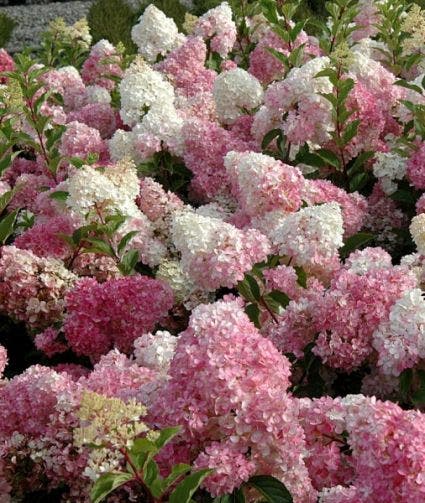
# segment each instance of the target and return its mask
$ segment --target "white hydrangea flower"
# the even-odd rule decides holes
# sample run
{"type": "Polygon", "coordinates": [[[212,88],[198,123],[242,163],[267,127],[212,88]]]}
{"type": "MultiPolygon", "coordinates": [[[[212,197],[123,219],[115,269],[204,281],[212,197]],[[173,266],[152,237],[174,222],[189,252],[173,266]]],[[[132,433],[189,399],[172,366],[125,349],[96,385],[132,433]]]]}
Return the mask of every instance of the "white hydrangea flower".
{"type": "Polygon", "coordinates": [[[336,203],[332,202],[315,206],[306,207],[301,209],[295,213],[288,214],[280,226],[275,229],[272,236],[273,243],[278,246],[279,253],[294,258],[298,265],[318,264],[322,261],[331,260],[338,254],[338,250],[343,244],[343,234],[344,234],[342,213],[340,206],[336,203]]]}
{"type": "Polygon", "coordinates": [[[381,323],[377,330],[373,333],[373,345],[379,354],[378,365],[384,374],[393,375],[398,376],[404,369],[413,367],[419,359],[425,358],[425,302],[422,295],[422,290],[417,288],[406,292],[392,307],[388,321],[381,323]]]}
{"type": "Polygon", "coordinates": [[[409,230],[416,245],[418,251],[421,255],[425,255],[425,213],[417,215],[412,219],[409,230]]]}
{"type": "Polygon", "coordinates": [[[260,105],[263,99],[263,90],[260,82],[246,71],[240,68],[236,68],[222,73],[215,79],[213,90],[213,94],[216,105],[217,114],[221,122],[228,124],[233,123],[237,118],[243,114],[242,109],[250,110],[260,105]]]}
{"type": "Polygon", "coordinates": [[[141,119],[152,106],[156,105],[160,106],[173,105],[175,97],[173,86],[169,83],[161,73],[153,70],[147,65],[130,66],[130,67],[125,73],[119,87],[121,99],[121,109],[120,114],[124,123],[128,125],[133,126],[141,120],[141,119]]]}
{"type": "Polygon", "coordinates": [[[86,99],[88,103],[92,103],[111,104],[111,98],[110,94],[106,88],[96,85],[86,86],[86,99]]]}
{"type": "Polygon", "coordinates": [[[375,162],[373,166],[373,172],[376,178],[380,179],[382,188],[386,194],[391,194],[397,189],[397,185],[393,180],[400,180],[406,175],[406,159],[396,153],[388,152],[379,152],[375,154],[375,162]]]}
{"type": "Polygon", "coordinates": [[[132,40],[138,47],[139,53],[149,62],[154,63],[159,55],[165,56],[171,50],[175,48],[180,40],[177,27],[173,19],[169,18],[160,10],[151,3],[141,16],[138,23],[132,28],[131,33],[132,40]]]}
{"type": "Polygon", "coordinates": [[[330,61],[328,57],[322,56],[310,60],[300,67],[296,67],[290,70],[284,82],[286,85],[290,85],[291,91],[288,96],[292,104],[298,101],[303,95],[307,95],[332,92],[333,86],[327,77],[323,77],[315,78],[316,74],[330,66],[330,61]]]}
{"type": "Polygon", "coordinates": [[[108,148],[112,161],[118,161],[126,157],[130,157],[134,159],[136,154],[135,153],[133,145],[133,133],[130,131],[126,131],[118,129],[111,138],[108,142],[108,148]]]}
{"type": "Polygon", "coordinates": [[[190,210],[178,212],[174,215],[172,225],[172,237],[174,244],[184,257],[191,255],[196,255],[200,253],[205,253],[212,252],[216,246],[218,237],[223,230],[233,231],[234,227],[218,219],[202,216],[190,210]]]}
{"type": "Polygon", "coordinates": [[[111,168],[106,168],[104,173],[90,166],[84,166],[80,169],[76,170],[68,179],[68,189],[69,195],[66,202],[67,206],[78,215],[84,215],[97,209],[103,212],[119,212],[125,215],[136,216],[140,213],[134,200],[138,193],[138,184],[136,193],[135,188],[135,177],[138,178],[134,168],[120,171],[119,165],[111,168]],[[117,173],[111,173],[111,170],[117,170],[117,173]]]}
{"type": "Polygon", "coordinates": [[[144,116],[140,123],[136,125],[132,132],[135,134],[141,134],[148,133],[156,137],[166,144],[166,145],[173,154],[180,156],[184,154],[184,147],[183,138],[181,132],[184,121],[172,103],[166,102],[152,106],[144,116]]]}
{"type": "Polygon", "coordinates": [[[171,361],[174,355],[178,340],[178,337],[174,336],[167,331],[157,331],[154,335],[150,333],[146,333],[134,341],[134,354],[137,364],[142,367],[146,367],[160,372],[166,375],[171,361]]]}

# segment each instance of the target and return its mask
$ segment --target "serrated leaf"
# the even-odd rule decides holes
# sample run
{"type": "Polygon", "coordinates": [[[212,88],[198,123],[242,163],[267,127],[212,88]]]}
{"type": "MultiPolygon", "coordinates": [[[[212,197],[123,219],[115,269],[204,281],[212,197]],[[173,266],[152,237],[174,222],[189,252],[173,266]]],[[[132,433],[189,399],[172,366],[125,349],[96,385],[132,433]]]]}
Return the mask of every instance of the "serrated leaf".
{"type": "Polygon", "coordinates": [[[273,290],[267,294],[263,297],[268,306],[275,312],[279,313],[289,305],[290,299],[285,293],[278,290],[273,290]],[[278,307],[277,309],[273,309],[272,305],[277,305],[278,307]]]}
{"type": "Polygon", "coordinates": [[[159,469],[157,463],[152,459],[150,459],[146,464],[143,471],[143,479],[146,484],[149,487],[154,483],[157,478],[159,474],[159,469]]]}
{"type": "Polygon", "coordinates": [[[349,182],[349,191],[352,192],[358,191],[362,189],[367,183],[369,179],[369,174],[365,172],[361,172],[354,175],[349,182]]]}
{"type": "Polygon", "coordinates": [[[296,39],[300,33],[303,29],[306,23],[306,20],[301,20],[303,21],[299,21],[290,31],[290,38],[291,42],[295,42],[296,39]]]}
{"type": "Polygon", "coordinates": [[[119,270],[125,275],[129,275],[133,272],[135,267],[139,260],[139,251],[137,250],[132,249],[132,250],[127,251],[122,258],[118,266],[119,270]]]}
{"type": "Polygon", "coordinates": [[[294,268],[296,272],[297,276],[297,282],[301,287],[306,288],[307,286],[307,275],[305,271],[302,267],[298,266],[295,266],[294,268]]]}
{"type": "Polygon", "coordinates": [[[346,145],[356,136],[360,122],[359,118],[354,120],[354,121],[350,122],[346,128],[345,129],[342,137],[342,141],[344,145],[346,145]]]}
{"type": "Polygon", "coordinates": [[[266,500],[269,503],[293,503],[293,499],[290,493],[284,484],[275,478],[271,476],[254,476],[249,479],[248,484],[255,488],[266,500]]]}
{"type": "Polygon", "coordinates": [[[282,134],[282,130],[280,129],[273,129],[264,135],[261,147],[263,151],[267,148],[270,143],[277,137],[282,134]]]}
{"type": "Polygon", "coordinates": [[[174,484],[177,479],[183,475],[189,472],[191,469],[190,465],[184,463],[180,463],[173,466],[169,475],[165,478],[163,482],[164,490],[168,489],[172,484],[174,484]]]}
{"type": "Polygon", "coordinates": [[[257,304],[252,303],[245,306],[245,311],[248,316],[250,320],[256,327],[257,328],[261,328],[260,319],[259,321],[260,314],[260,310],[257,304]]]}
{"type": "Polygon", "coordinates": [[[412,205],[416,204],[416,199],[412,192],[406,189],[400,189],[390,195],[390,199],[407,204],[412,205]]]}
{"type": "Polygon", "coordinates": [[[404,80],[397,80],[394,84],[414,91],[420,94],[424,93],[423,92],[421,88],[421,87],[418,86],[410,83],[404,80]]]}
{"type": "Polygon", "coordinates": [[[157,439],[155,440],[155,444],[159,450],[160,449],[161,449],[166,445],[176,436],[182,431],[182,427],[180,426],[175,426],[177,427],[173,427],[165,428],[159,431],[159,435],[157,439]]]}
{"type": "Polygon", "coordinates": [[[366,162],[367,161],[373,157],[374,157],[375,153],[372,151],[365,151],[367,152],[362,152],[354,161],[350,166],[347,171],[348,176],[350,177],[357,173],[357,171],[363,167],[366,162]]]}
{"type": "Polygon", "coordinates": [[[97,479],[92,488],[90,493],[91,503],[99,503],[105,499],[111,492],[133,479],[132,475],[128,473],[116,473],[112,472],[103,475],[97,479]]]}
{"type": "Polygon", "coordinates": [[[340,161],[337,155],[333,152],[329,150],[325,149],[320,149],[316,151],[316,154],[326,161],[326,163],[338,169],[340,166],[340,161]]]}
{"type": "Polygon", "coordinates": [[[260,288],[255,278],[249,274],[245,274],[245,279],[248,284],[254,300],[258,301],[261,297],[261,293],[260,288]]]}
{"type": "Polygon", "coordinates": [[[110,244],[98,238],[89,238],[85,237],[84,241],[90,244],[90,247],[85,247],[85,252],[92,253],[96,253],[103,254],[108,256],[115,257],[114,251],[110,244]]]}
{"type": "Polygon", "coordinates": [[[185,478],[182,482],[180,482],[170,496],[169,503],[190,503],[191,498],[202,482],[213,470],[208,469],[205,469],[192,473],[185,478]]]}
{"type": "Polygon", "coordinates": [[[288,65],[288,57],[281,52],[273,48],[269,47],[267,47],[266,50],[282,63],[286,66],[288,65]]]}
{"type": "Polygon", "coordinates": [[[1,196],[0,197],[0,215],[4,211],[9,203],[12,199],[15,193],[15,190],[11,190],[6,192],[1,196]]]}
{"type": "Polygon", "coordinates": [[[124,235],[124,236],[120,241],[117,249],[119,254],[121,254],[126,247],[134,236],[135,236],[140,232],[138,231],[131,231],[124,235]]]}
{"type": "Polygon", "coordinates": [[[3,244],[5,243],[9,236],[13,233],[14,227],[19,209],[16,209],[16,210],[9,214],[0,221],[0,243],[3,244]]]}
{"type": "Polygon", "coordinates": [[[214,499],[213,503],[245,503],[245,497],[241,489],[236,489],[231,493],[233,494],[229,494],[217,497],[214,499]]]}
{"type": "Polygon", "coordinates": [[[360,232],[356,234],[347,238],[344,245],[340,250],[340,257],[345,258],[353,251],[366,244],[374,239],[374,234],[364,232],[360,232]]]}

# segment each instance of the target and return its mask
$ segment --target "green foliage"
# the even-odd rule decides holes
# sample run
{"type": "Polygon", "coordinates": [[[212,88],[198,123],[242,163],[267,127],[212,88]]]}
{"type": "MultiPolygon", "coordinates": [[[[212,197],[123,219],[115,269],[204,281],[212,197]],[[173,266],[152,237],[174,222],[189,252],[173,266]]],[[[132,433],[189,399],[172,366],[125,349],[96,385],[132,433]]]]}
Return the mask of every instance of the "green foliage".
{"type": "Polygon", "coordinates": [[[0,12],[0,48],[4,47],[9,41],[11,37],[12,33],[14,29],[17,25],[16,21],[5,14],[0,12]]]}
{"type": "Polygon", "coordinates": [[[137,21],[138,15],[128,4],[125,0],[97,0],[91,7],[87,16],[91,34],[93,38],[93,44],[104,38],[116,46],[121,42],[125,47],[128,53],[136,53],[137,49],[131,38],[131,28],[137,21]]]}
{"type": "Polygon", "coordinates": [[[245,503],[246,501],[243,489],[246,488],[253,488],[257,493],[261,495],[261,501],[265,503],[293,503],[293,499],[292,496],[284,484],[273,476],[263,475],[257,475],[252,477],[238,489],[236,489],[230,494],[220,496],[214,499],[213,503],[245,503]]]}
{"type": "Polygon", "coordinates": [[[171,427],[159,431],[156,438],[149,439],[145,437],[135,439],[133,446],[129,449],[122,449],[126,464],[126,472],[112,472],[102,475],[95,483],[91,491],[91,503],[99,503],[116,489],[131,481],[137,487],[143,495],[143,501],[151,502],[168,501],[172,503],[191,503],[193,495],[197,490],[202,482],[212,471],[208,469],[191,472],[190,465],[180,463],[173,466],[168,476],[164,478],[159,473],[159,469],[154,459],[165,445],[181,432],[181,427],[171,427]]]}

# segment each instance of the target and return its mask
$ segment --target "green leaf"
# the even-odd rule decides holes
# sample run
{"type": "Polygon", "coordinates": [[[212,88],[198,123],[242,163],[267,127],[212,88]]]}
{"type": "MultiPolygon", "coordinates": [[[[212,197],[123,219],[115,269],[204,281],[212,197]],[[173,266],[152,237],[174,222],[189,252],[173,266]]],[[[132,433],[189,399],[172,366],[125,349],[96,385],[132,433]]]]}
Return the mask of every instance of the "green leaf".
{"type": "Polygon", "coordinates": [[[286,66],[288,66],[288,57],[281,52],[273,48],[269,47],[267,47],[266,50],[270,53],[277,59],[286,66]]]}
{"type": "Polygon", "coordinates": [[[350,177],[357,173],[357,171],[363,167],[366,162],[367,161],[373,157],[374,157],[375,153],[372,151],[365,151],[367,152],[363,152],[358,156],[357,157],[354,162],[350,164],[350,166],[347,171],[347,173],[350,177]]]}
{"type": "Polygon", "coordinates": [[[157,439],[155,440],[155,444],[159,450],[163,448],[166,445],[175,437],[182,432],[182,428],[181,426],[177,426],[175,427],[171,427],[165,428],[159,431],[159,435],[157,439]]]}
{"type": "Polygon", "coordinates": [[[241,489],[236,489],[231,493],[233,494],[229,494],[217,497],[213,500],[213,503],[245,503],[245,497],[241,489]]]}
{"type": "Polygon", "coordinates": [[[327,162],[326,163],[338,169],[340,165],[340,161],[337,155],[331,151],[326,149],[320,149],[315,153],[318,155],[323,159],[327,162]]]}
{"type": "Polygon", "coordinates": [[[261,296],[261,293],[260,288],[255,278],[249,274],[245,274],[245,280],[246,280],[249,286],[251,292],[255,300],[259,300],[261,296]]]}
{"type": "Polygon", "coordinates": [[[257,304],[253,303],[246,305],[245,310],[245,311],[248,316],[250,320],[256,327],[257,328],[261,328],[261,326],[259,318],[260,314],[260,310],[257,304]]]}
{"type": "Polygon", "coordinates": [[[297,276],[297,282],[301,287],[306,288],[307,286],[307,275],[305,271],[302,267],[298,266],[295,266],[294,268],[296,272],[297,276]]]}
{"type": "Polygon", "coordinates": [[[6,192],[1,196],[0,197],[0,214],[3,212],[13,197],[15,193],[15,190],[11,190],[6,192]]]}
{"type": "Polygon", "coordinates": [[[353,251],[369,242],[374,238],[374,234],[364,232],[361,232],[349,237],[345,242],[344,246],[340,250],[340,257],[345,258],[353,251]]]}
{"type": "Polygon", "coordinates": [[[369,179],[369,177],[368,173],[364,172],[360,172],[360,173],[355,174],[349,182],[349,191],[352,192],[361,190],[367,183],[369,179]]]}
{"type": "Polygon", "coordinates": [[[19,210],[20,209],[16,209],[16,210],[9,214],[0,221],[0,244],[4,244],[9,236],[13,233],[14,227],[19,210]]]}
{"type": "Polygon", "coordinates": [[[103,254],[108,256],[115,257],[114,251],[110,244],[98,238],[84,238],[84,241],[88,243],[93,246],[87,247],[83,250],[87,253],[96,253],[103,254]]]}
{"type": "Polygon", "coordinates": [[[283,483],[271,476],[254,476],[249,479],[248,484],[255,488],[266,500],[269,503],[293,503],[293,499],[290,493],[283,483]]]}
{"type": "Polygon", "coordinates": [[[408,394],[412,384],[413,378],[413,373],[412,369],[406,369],[400,374],[399,381],[400,391],[402,395],[402,396],[407,397],[408,394]]]}
{"type": "Polygon", "coordinates": [[[264,138],[263,138],[261,147],[263,151],[267,148],[270,143],[277,137],[282,134],[282,130],[280,129],[272,129],[272,130],[265,134],[264,138]]]}
{"type": "Polygon", "coordinates": [[[96,481],[90,493],[91,503],[99,503],[105,499],[109,494],[117,488],[123,485],[134,478],[130,473],[116,473],[112,472],[103,475],[96,481]]]}
{"type": "Polygon", "coordinates": [[[274,290],[264,296],[263,298],[267,305],[270,309],[280,315],[284,309],[289,305],[290,299],[285,293],[278,290],[274,290]]]}
{"type": "Polygon", "coordinates": [[[418,389],[411,395],[412,401],[416,407],[421,406],[425,404],[425,371],[421,370],[417,370],[416,375],[419,381],[419,389],[418,389]]]}
{"type": "Polygon", "coordinates": [[[69,195],[69,192],[65,191],[56,191],[50,194],[49,193],[49,198],[60,201],[66,201],[69,195]]]}
{"type": "Polygon", "coordinates": [[[424,93],[423,92],[422,89],[418,86],[410,83],[404,80],[397,80],[394,84],[408,89],[413,90],[420,94],[424,93]]]}
{"type": "Polygon", "coordinates": [[[192,473],[179,483],[175,490],[171,494],[169,499],[169,503],[189,503],[192,497],[195,492],[199,487],[202,482],[213,470],[208,469],[205,469],[192,473]]]}
{"type": "Polygon", "coordinates": [[[292,28],[290,32],[290,36],[291,42],[295,42],[296,39],[299,34],[303,29],[306,23],[306,20],[301,20],[303,21],[300,21],[292,28]]]}
{"type": "Polygon", "coordinates": [[[143,471],[143,479],[146,484],[147,484],[149,488],[157,479],[159,474],[159,469],[157,464],[154,460],[150,459],[146,464],[143,471]]]}
{"type": "Polygon", "coordinates": [[[356,136],[360,122],[360,121],[361,120],[357,119],[348,124],[348,125],[344,131],[342,138],[343,144],[345,145],[347,144],[356,136]]]}
{"type": "Polygon", "coordinates": [[[168,489],[178,478],[187,473],[191,470],[191,469],[190,465],[184,463],[180,463],[173,466],[169,475],[165,478],[163,483],[164,487],[164,490],[168,489]]]}
{"type": "Polygon", "coordinates": [[[124,235],[124,237],[120,240],[117,250],[120,255],[129,243],[133,237],[139,233],[139,231],[131,231],[124,235]]]}
{"type": "Polygon", "coordinates": [[[139,254],[138,250],[136,250],[132,249],[132,250],[127,251],[123,257],[122,258],[118,266],[119,270],[125,275],[129,275],[133,272],[135,267],[139,260],[139,254]]]}
{"type": "Polygon", "coordinates": [[[410,190],[404,189],[400,189],[395,192],[388,197],[393,200],[399,202],[405,203],[406,204],[413,205],[417,202],[415,197],[410,190]]]}

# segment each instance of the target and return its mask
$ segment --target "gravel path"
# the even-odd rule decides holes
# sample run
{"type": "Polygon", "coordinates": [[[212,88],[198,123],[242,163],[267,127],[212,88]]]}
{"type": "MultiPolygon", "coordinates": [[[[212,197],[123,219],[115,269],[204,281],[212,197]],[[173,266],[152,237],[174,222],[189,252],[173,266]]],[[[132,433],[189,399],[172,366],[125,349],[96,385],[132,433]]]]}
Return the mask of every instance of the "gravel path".
{"type": "Polygon", "coordinates": [[[0,13],[4,13],[16,20],[18,24],[13,33],[10,42],[6,47],[11,53],[22,50],[23,46],[38,46],[41,33],[46,30],[50,21],[58,17],[64,18],[67,23],[72,23],[76,21],[87,14],[90,7],[93,2],[91,0],[87,1],[56,2],[42,5],[29,5],[0,7],[0,13]]]}

